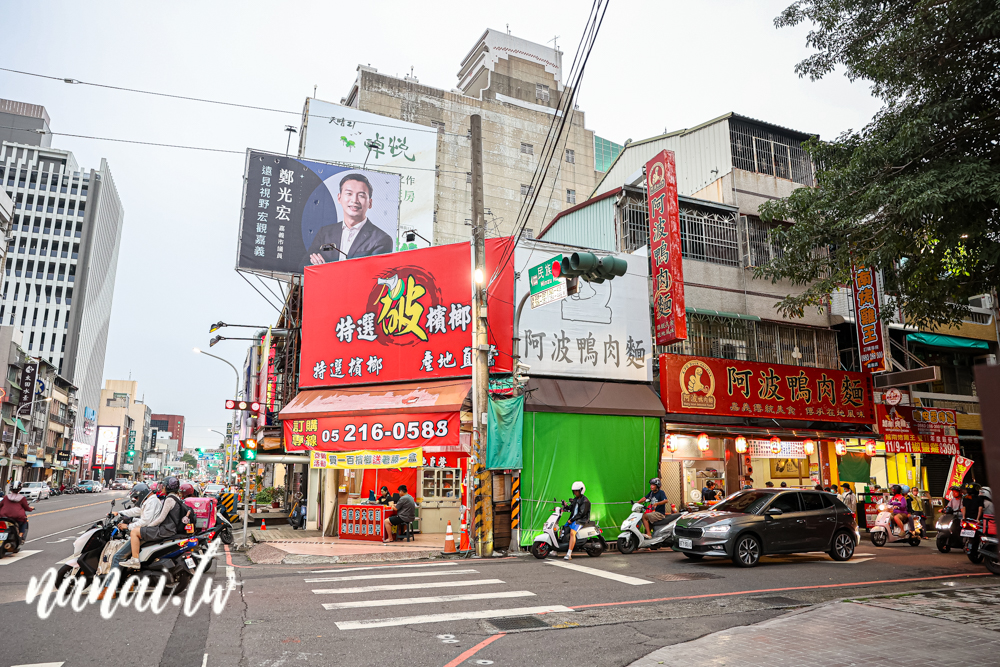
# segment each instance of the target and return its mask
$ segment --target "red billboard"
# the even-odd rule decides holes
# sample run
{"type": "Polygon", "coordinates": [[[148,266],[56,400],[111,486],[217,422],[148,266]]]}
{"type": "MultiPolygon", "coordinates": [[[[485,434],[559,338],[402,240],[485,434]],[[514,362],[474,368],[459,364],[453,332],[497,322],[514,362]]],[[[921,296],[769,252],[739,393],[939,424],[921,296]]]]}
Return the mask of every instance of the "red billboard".
{"type": "Polygon", "coordinates": [[[886,453],[927,453],[951,455],[959,455],[959,442],[956,428],[956,411],[938,408],[924,408],[901,406],[888,406],[880,403],[876,407],[878,431],[884,436],[886,453]]]}
{"type": "Polygon", "coordinates": [[[667,354],[661,354],[660,359],[661,398],[668,413],[713,415],[873,424],[872,394],[868,374],[827,369],[667,354]]]}
{"type": "Polygon", "coordinates": [[[873,373],[889,370],[885,352],[887,345],[885,341],[885,333],[880,320],[880,301],[877,283],[877,273],[870,267],[859,267],[855,266],[853,270],[853,289],[854,307],[861,365],[873,373]]]}
{"type": "Polygon", "coordinates": [[[656,345],[668,345],[687,338],[686,318],[677,184],[674,152],[663,150],[646,164],[646,173],[650,238],[650,250],[654,297],[654,332],[656,345]]]}
{"type": "MultiPolygon", "coordinates": [[[[472,365],[473,326],[471,312],[473,275],[470,245],[461,243],[306,267],[304,285],[300,386],[304,388],[383,383],[470,376],[472,365]]],[[[489,357],[491,372],[511,372],[513,313],[513,282],[512,238],[486,240],[486,279],[490,279],[502,259],[505,263],[487,291],[489,357]]]]}
{"type": "Polygon", "coordinates": [[[460,444],[460,413],[453,411],[440,413],[401,413],[397,414],[326,417],[297,420],[288,419],[283,421],[286,451],[317,450],[321,451],[390,450],[435,447],[460,444]]]}

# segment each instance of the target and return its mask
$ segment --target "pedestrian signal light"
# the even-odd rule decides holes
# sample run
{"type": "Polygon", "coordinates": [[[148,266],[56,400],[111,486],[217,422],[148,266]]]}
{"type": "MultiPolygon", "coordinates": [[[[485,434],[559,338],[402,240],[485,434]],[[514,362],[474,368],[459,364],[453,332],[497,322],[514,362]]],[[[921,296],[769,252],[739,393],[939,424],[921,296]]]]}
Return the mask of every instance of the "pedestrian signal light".
{"type": "Polygon", "coordinates": [[[257,441],[254,439],[248,439],[243,441],[242,460],[247,461],[251,461],[256,460],[257,454],[257,441]]]}
{"type": "Polygon", "coordinates": [[[258,412],[260,410],[260,406],[259,402],[251,402],[240,400],[228,399],[225,403],[226,410],[234,410],[258,412]]]}

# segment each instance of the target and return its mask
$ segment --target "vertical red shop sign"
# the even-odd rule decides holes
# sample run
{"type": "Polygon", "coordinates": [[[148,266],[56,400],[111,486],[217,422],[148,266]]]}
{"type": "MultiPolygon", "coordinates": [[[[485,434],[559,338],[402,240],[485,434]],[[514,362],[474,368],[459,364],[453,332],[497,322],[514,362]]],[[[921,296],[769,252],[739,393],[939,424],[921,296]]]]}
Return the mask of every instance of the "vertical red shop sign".
{"type": "Polygon", "coordinates": [[[654,292],[654,331],[656,345],[668,345],[687,338],[687,334],[677,184],[674,152],[663,150],[646,164],[646,171],[650,240],[650,251],[654,292]]]}
{"type": "Polygon", "coordinates": [[[871,372],[878,372],[889,370],[885,352],[885,338],[880,316],[879,297],[875,271],[870,267],[855,267],[853,271],[853,288],[854,306],[861,364],[871,372]]]}

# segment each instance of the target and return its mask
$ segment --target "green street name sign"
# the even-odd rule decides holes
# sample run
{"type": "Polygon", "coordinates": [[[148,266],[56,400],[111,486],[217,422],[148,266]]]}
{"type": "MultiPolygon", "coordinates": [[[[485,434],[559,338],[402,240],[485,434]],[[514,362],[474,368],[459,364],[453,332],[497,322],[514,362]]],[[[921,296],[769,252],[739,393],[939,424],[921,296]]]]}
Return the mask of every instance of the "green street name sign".
{"type": "Polygon", "coordinates": [[[555,256],[536,266],[529,269],[528,273],[531,301],[531,307],[534,308],[567,298],[567,289],[565,279],[561,277],[561,268],[562,254],[555,256]]]}

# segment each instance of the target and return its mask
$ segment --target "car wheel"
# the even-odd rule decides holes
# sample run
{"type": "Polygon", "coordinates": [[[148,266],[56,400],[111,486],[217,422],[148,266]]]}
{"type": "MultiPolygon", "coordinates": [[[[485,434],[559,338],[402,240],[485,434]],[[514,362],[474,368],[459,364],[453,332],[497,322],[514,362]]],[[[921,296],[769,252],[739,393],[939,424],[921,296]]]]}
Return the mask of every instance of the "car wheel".
{"type": "Polygon", "coordinates": [[[761,545],[759,540],[753,535],[744,535],[739,537],[734,547],[732,559],[735,564],[740,567],[752,567],[758,564],[761,554],[761,545]]]}
{"type": "Polygon", "coordinates": [[[936,540],[936,545],[938,550],[942,553],[949,553],[951,549],[951,546],[949,542],[949,537],[945,536],[938,536],[936,540]]]}
{"type": "Polygon", "coordinates": [[[695,553],[683,552],[686,557],[690,560],[695,561],[699,561],[703,559],[705,555],[695,553]]]}
{"type": "Polygon", "coordinates": [[[638,540],[633,533],[627,533],[620,536],[617,541],[617,547],[619,552],[627,555],[633,553],[636,549],[638,545],[638,540]]]}
{"type": "Polygon", "coordinates": [[[834,536],[833,545],[829,553],[832,558],[837,561],[847,561],[853,556],[855,549],[855,542],[853,537],[848,531],[843,531],[834,536]]]}

